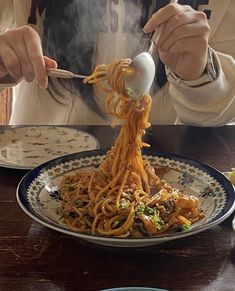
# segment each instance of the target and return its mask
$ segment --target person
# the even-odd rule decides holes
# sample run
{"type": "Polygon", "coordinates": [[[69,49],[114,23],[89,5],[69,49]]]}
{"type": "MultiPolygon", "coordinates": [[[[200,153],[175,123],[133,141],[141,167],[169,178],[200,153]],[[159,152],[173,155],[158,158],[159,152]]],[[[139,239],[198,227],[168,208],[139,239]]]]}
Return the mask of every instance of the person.
{"type": "Polygon", "coordinates": [[[94,86],[83,84],[82,80],[76,79],[65,80],[52,78],[48,80],[47,68],[59,68],[86,75],[90,75],[97,64],[108,64],[118,58],[131,58],[148,48],[152,33],[161,27],[161,34],[155,45],[161,60],[158,66],[151,94],[153,100],[150,118],[151,124],[176,124],[183,123],[195,126],[221,126],[235,121],[235,44],[235,33],[233,27],[233,19],[235,11],[235,1],[224,0],[222,5],[220,0],[181,1],[177,4],[170,4],[166,1],[149,0],[123,1],[100,0],[96,1],[66,0],[57,1],[53,0],[0,0],[0,88],[13,87],[14,93],[10,125],[43,124],[74,124],[78,125],[109,124],[110,121],[104,110],[104,93],[94,86]]]}

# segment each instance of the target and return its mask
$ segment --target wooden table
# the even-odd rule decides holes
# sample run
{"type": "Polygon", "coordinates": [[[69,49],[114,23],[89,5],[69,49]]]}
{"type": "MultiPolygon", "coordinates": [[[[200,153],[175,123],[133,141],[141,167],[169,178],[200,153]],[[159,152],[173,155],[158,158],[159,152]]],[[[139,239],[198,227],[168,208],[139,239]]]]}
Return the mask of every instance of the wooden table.
{"type": "MultiPolygon", "coordinates": [[[[170,242],[160,245],[137,249],[115,248],[95,245],[46,228],[28,217],[18,206],[15,196],[17,186],[26,171],[12,169],[0,168],[0,290],[6,291],[21,290],[79,290],[83,291],[90,290],[94,291],[112,287],[135,286],[156,287],[171,290],[189,290],[218,291],[235,290],[235,234],[231,226],[231,221],[234,214],[221,224],[199,234],[176,241],[170,242]]],[[[173,152],[205,162],[215,167],[221,171],[226,171],[235,166],[235,127],[231,126],[219,128],[197,128],[182,126],[153,126],[147,133],[146,138],[154,150],[173,152]]],[[[116,132],[109,127],[95,127],[77,127],[98,136],[102,148],[109,148],[113,142],[116,132]]]]}

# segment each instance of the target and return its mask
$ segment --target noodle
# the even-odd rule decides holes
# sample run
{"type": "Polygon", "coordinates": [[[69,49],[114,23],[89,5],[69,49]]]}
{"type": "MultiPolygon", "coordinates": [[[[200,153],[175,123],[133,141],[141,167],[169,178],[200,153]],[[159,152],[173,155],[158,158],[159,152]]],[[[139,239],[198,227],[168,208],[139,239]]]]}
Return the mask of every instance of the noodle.
{"type": "Polygon", "coordinates": [[[131,237],[154,236],[168,231],[188,229],[191,224],[199,220],[203,215],[199,208],[199,202],[196,197],[186,195],[181,191],[173,188],[166,182],[160,179],[155,170],[148,162],[143,160],[141,152],[142,147],[150,147],[141,140],[146,130],[150,125],[148,121],[151,105],[151,95],[146,94],[136,101],[128,97],[125,90],[124,79],[126,75],[136,73],[130,68],[131,60],[126,59],[116,61],[108,65],[97,66],[93,74],[83,81],[86,83],[95,84],[107,92],[105,103],[106,112],[115,118],[113,125],[119,120],[124,120],[115,143],[107,153],[105,158],[98,168],[87,172],[79,171],[74,175],[65,177],[62,182],[61,189],[62,206],[60,210],[63,218],[67,225],[72,229],[82,233],[97,235],[121,237],[131,237]]]}

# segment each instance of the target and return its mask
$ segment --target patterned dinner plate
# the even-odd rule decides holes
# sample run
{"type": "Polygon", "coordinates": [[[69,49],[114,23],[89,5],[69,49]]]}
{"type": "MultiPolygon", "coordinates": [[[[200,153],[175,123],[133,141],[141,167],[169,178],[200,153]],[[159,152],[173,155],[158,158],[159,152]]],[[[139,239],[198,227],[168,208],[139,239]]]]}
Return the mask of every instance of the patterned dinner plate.
{"type": "Polygon", "coordinates": [[[58,193],[55,189],[59,186],[60,182],[65,175],[70,175],[79,169],[97,167],[105,157],[105,150],[94,150],[80,153],[76,153],[57,158],[41,165],[28,173],[20,182],[17,189],[17,199],[20,206],[30,217],[43,225],[66,234],[71,235],[90,242],[104,245],[122,247],[140,247],[159,244],[167,241],[174,240],[193,235],[208,229],[220,223],[224,220],[232,213],[235,208],[235,195],[233,186],[227,178],[220,172],[206,164],[174,154],[168,153],[154,153],[145,151],[144,156],[154,167],[161,166],[166,167],[169,169],[162,177],[173,186],[183,190],[186,194],[192,194],[198,197],[200,202],[200,206],[206,216],[203,219],[192,225],[190,230],[182,232],[166,233],[155,237],[133,238],[124,238],[106,237],[95,235],[85,235],[69,229],[60,218],[58,212],[61,202],[58,193]]]}
{"type": "Polygon", "coordinates": [[[54,126],[25,126],[21,127],[16,127],[0,132],[0,166],[4,167],[22,169],[32,169],[46,161],[50,160],[57,157],[72,153],[96,149],[99,149],[99,142],[95,137],[86,132],[66,127],[54,126]]]}

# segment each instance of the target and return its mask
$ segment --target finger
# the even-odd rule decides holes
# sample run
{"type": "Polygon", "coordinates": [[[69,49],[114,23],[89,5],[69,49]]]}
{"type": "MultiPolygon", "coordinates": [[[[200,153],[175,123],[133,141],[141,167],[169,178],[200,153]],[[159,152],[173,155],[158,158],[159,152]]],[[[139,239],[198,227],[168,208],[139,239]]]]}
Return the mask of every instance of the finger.
{"type": "Polygon", "coordinates": [[[0,78],[2,78],[8,74],[8,72],[4,64],[0,58],[0,78]]]}
{"type": "Polygon", "coordinates": [[[5,69],[1,67],[0,68],[0,79],[1,79],[7,75],[8,74],[6,69],[5,69]]]}
{"type": "MultiPolygon", "coordinates": [[[[205,34],[205,29],[206,28],[202,29],[200,24],[198,23],[194,23],[190,24],[186,24],[188,25],[178,27],[171,32],[171,33],[165,41],[159,40],[158,45],[157,43],[157,48],[165,52],[169,51],[170,49],[174,44],[174,43],[179,42],[182,40],[189,39],[193,39],[196,37],[200,38],[199,39],[199,43],[197,43],[202,47],[207,46],[208,44],[208,38],[206,32],[205,34]]],[[[198,44],[193,44],[193,45],[197,45],[198,44]]]]}
{"type": "Polygon", "coordinates": [[[48,85],[48,78],[47,76],[45,63],[42,50],[41,41],[39,37],[32,29],[27,29],[26,27],[24,34],[24,40],[29,60],[33,70],[34,74],[35,77],[39,85],[44,89],[46,89],[48,85]]]}
{"type": "Polygon", "coordinates": [[[165,23],[164,29],[159,39],[157,44],[157,48],[163,48],[163,44],[166,44],[167,42],[170,38],[174,41],[176,41],[178,37],[179,38],[183,38],[189,36],[194,36],[200,34],[205,34],[209,35],[210,29],[205,14],[201,12],[193,12],[189,12],[175,15],[165,23]]]}
{"type": "Polygon", "coordinates": [[[172,4],[170,4],[160,9],[155,13],[154,13],[145,26],[144,29],[143,29],[145,33],[149,33],[154,31],[156,28],[157,27],[162,24],[169,20],[170,18],[180,13],[193,10],[190,6],[186,5],[172,4]]]}
{"type": "MultiPolygon", "coordinates": [[[[186,38],[176,42],[171,46],[166,54],[170,53],[175,56],[170,64],[169,62],[169,67],[173,68],[174,72],[181,78],[185,80],[194,80],[198,78],[203,74],[205,67],[207,50],[205,50],[203,56],[202,48],[200,42],[202,37],[193,37],[191,38],[186,38]],[[178,66],[176,67],[174,63],[174,58],[176,61],[176,54],[177,58],[178,66]],[[192,67],[192,63],[195,64],[192,67]]],[[[163,55],[160,50],[161,57],[165,57],[163,51],[163,55]]]]}
{"type": "Polygon", "coordinates": [[[22,34],[18,34],[14,32],[15,38],[16,39],[12,38],[13,37],[7,39],[8,43],[8,44],[15,53],[20,63],[21,73],[27,82],[29,82],[33,81],[34,77],[34,72],[33,67],[29,58],[27,51],[25,41],[24,43],[24,38],[22,34]],[[15,46],[15,43],[17,43],[17,46],[15,46]]]}
{"type": "Polygon", "coordinates": [[[184,53],[189,52],[196,53],[201,50],[203,39],[200,37],[197,36],[193,37],[189,37],[175,41],[169,48],[167,52],[172,53],[184,53]]]}
{"type": "Polygon", "coordinates": [[[53,68],[54,69],[58,67],[58,65],[56,61],[46,56],[44,56],[44,58],[45,64],[47,68],[53,68]]]}
{"type": "Polygon", "coordinates": [[[7,74],[11,75],[14,79],[19,79],[21,76],[21,67],[20,62],[17,56],[12,48],[4,43],[1,43],[0,55],[1,61],[1,70],[2,74],[8,75],[7,74]]]}

